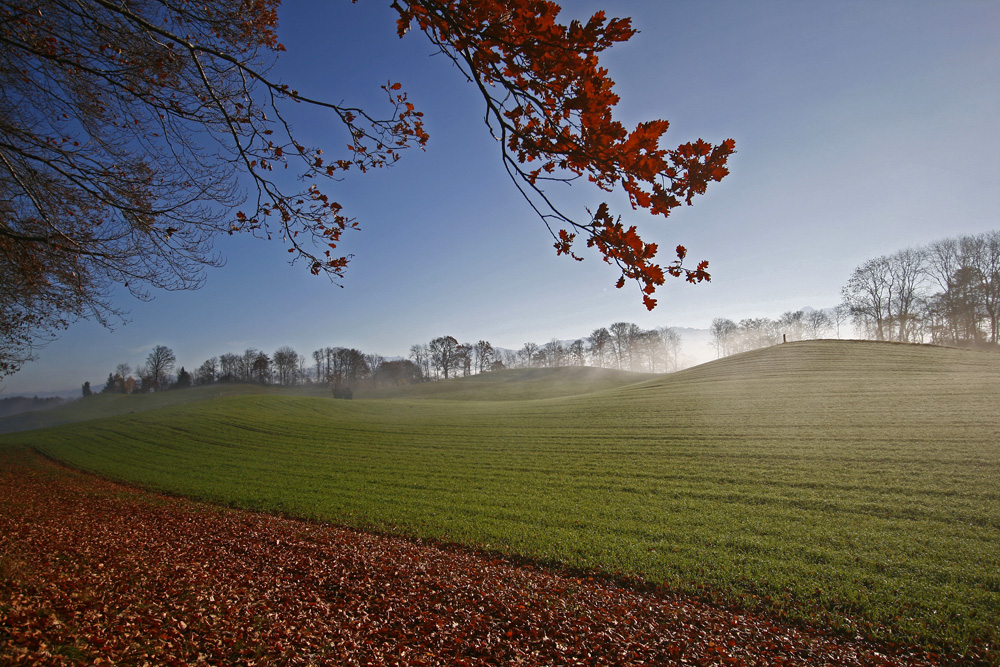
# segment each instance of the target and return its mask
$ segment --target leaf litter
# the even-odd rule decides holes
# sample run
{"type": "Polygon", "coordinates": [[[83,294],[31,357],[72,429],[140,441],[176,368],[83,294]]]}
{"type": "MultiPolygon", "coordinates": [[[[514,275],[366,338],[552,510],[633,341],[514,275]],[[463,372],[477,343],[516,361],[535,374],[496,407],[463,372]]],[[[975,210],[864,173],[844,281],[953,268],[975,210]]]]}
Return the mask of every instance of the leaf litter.
{"type": "Polygon", "coordinates": [[[26,452],[0,456],[0,665],[454,665],[956,665],[960,660],[904,646],[891,646],[788,623],[766,613],[731,608],[612,577],[543,567],[464,547],[363,532],[320,523],[221,507],[139,490],[66,468],[26,452]]]}

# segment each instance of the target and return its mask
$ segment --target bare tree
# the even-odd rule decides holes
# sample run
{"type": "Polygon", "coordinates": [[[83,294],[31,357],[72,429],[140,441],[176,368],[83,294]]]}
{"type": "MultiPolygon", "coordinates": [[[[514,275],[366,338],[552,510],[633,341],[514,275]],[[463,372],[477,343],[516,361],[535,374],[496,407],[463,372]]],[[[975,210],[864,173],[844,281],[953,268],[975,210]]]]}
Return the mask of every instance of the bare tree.
{"type": "Polygon", "coordinates": [[[710,328],[710,333],[713,339],[717,352],[717,358],[729,355],[732,351],[739,329],[738,325],[730,319],[724,318],[714,318],[710,328]]]}
{"type": "Polygon", "coordinates": [[[597,367],[609,367],[608,359],[610,354],[612,354],[612,338],[610,333],[607,328],[601,327],[593,331],[588,337],[588,348],[592,359],[597,367]]]}
{"type": "Polygon", "coordinates": [[[890,325],[895,324],[895,339],[900,342],[913,341],[920,316],[921,289],[926,279],[925,253],[922,249],[908,248],[895,253],[888,258],[888,263],[890,284],[889,301],[890,325]]]}
{"type": "Polygon", "coordinates": [[[173,370],[176,358],[172,350],[164,345],[157,345],[147,357],[146,362],[146,370],[149,378],[155,391],[160,391],[169,387],[169,373],[173,370]]]}
{"type": "Polygon", "coordinates": [[[238,378],[240,382],[250,383],[254,381],[254,365],[260,353],[258,349],[251,347],[244,350],[239,360],[239,369],[238,378]]]}
{"type": "Polygon", "coordinates": [[[633,365],[633,342],[640,333],[640,329],[636,324],[627,322],[615,322],[608,328],[611,335],[612,348],[618,369],[629,369],[634,370],[633,365]]]}
{"type": "Polygon", "coordinates": [[[483,373],[489,371],[491,366],[495,359],[495,351],[491,343],[485,340],[479,340],[475,345],[473,349],[473,354],[475,358],[476,373],[483,373]]]}
{"type": "Polygon", "coordinates": [[[373,384],[378,376],[380,369],[385,362],[385,360],[383,356],[376,354],[365,354],[364,358],[368,373],[372,380],[373,384]]]}
{"type": "Polygon", "coordinates": [[[889,271],[889,259],[885,256],[868,260],[856,268],[842,291],[844,302],[849,307],[855,326],[865,331],[868,337],[877,340],[887,340],[891,335],[891,315],[890,302],[892,286],[889,271]]]}
{"type": "Polygon", "coordinates": [[[663,350],[666,372],[674,372],[680,369],[680,360],[681,338],[680,334],[674,329],[669,327],[661,327],[657,329],[663,350]]]}
{"type": "Polygon", "coordinates": [[[970,247],[965,254],[969,257],[969,265],[975,272],[978,285],[981,306],[989,322],[989,337],[991,342],[996,344],[1000,335],[1000,269],[1000,231],[994,231],[987,234],[978,235],[962,242],[970,247]]]}
{"type": "Polygon", "coordinates": [[[518,354],[518,358],[520,359],[520,365],[524,367],[534,367],[538,361],[538,345],[532,342],[525,342],[518,354]]]}
{"type": "Polygon", "coordinates": [[[568,346],[567,351],[571,364],[577,366],[585,366],[587,359],[587,347],[584,339],[576,339],[568,346]]]}
{"type": "Polygon", "coordinates": [[[829,330],[833,324],[833,321],[828,313],[823,310],[813,310],[805,315],[804,320],[804,324],[809,336],[813,339],[818,339],[823,337],[829,330]]]}
{"type": "Polygon", "coordinates": [[[205,361],[195,370],[195,383],[198,385],[206,385],[213,384],[218,376],[219,368],[218,358],[213,356],[205,361]]]}
{"type": "Polygon", "coordinates": [[[274,353],[271,360],[279,384],[289,386],[296,383],[296,378],[298,367],[299,355],[295,350],[288,346],[284,346],[277,349],[274,353]]]}
{"type": "Polygon", "coordinates": [[[836,330],[837,338],[841,339],[841,326],[847,322],[851,315],[851,307],[846,303],[842,302],[834,308],[832,317],[836,330]]]}
{"type": "Polygon", "coordinates": [[[777,323],[777,327],[779,328],[782,335],[781,340],[789,340],[794,341],[803,339],[805,330],[805,312],[801,310],[797,311],[788,311],[782,314],[777,323]]]}
{"type": "Polygon", "coordinates": [[[410,358],[421,369],[422,379],[426,380],[430,378],[430,351],[427,345],[416,344],[411,346],[410,351],[410,358]]]}
{"type": "Polygon", "coordinates": [[[262,351],[258,351],[251,363],[251,380],[263,384],[267,384],[271,382],[272,368],[272,363],[267,354],[262,351]]]}
{"type": "Polygon", "coordinates": [[[461,347],[456,339],[451,336],[444,336],[433,339],[429,344],[430,357],[433,367],[442,373],[445,379],[448,379],[453,372],[459,369],[462,364],[462,360],[461,347]]]}
{"type": "Polygon", "coordinates": [[[219,382],[236,382],[241,380],[241,368],[242,360],[241,356],[233,353],[225,353],[219,356],[219,382]]]}

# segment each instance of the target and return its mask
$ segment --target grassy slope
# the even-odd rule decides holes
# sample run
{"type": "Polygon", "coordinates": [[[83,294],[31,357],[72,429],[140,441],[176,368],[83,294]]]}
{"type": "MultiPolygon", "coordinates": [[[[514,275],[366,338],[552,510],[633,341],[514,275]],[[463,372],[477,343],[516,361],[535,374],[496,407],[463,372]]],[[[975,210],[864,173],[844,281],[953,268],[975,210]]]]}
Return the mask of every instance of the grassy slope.
{"type": "Polygon", "coordinates": [[[273,395],[234,396],[1,438],[0,442],[28,444],[79,467],[161,489],[228,503],[324,518],[355,525],[474,543],[580,566],[629,573],[693,591],[703,585],[749,604],[760,601],[793,615],[844,627],[858,620],[886,625],[888,634],[963,647],[999,642],[1000,598],[1000,356],[969,351],[870,343],[808,342],[753,352],[660,378],[579,396],[527,401],[334,400],[273,395]]]}
{"type": "Polygon", "coordinates": [[[51,409],[25,412],[0,419],[0,434],[36,429],[165,408],[188,403],[199,402],[222,397],[267,394],[329,395],[325,388],[300,387],[293,390],[249,384],[225,384],[152,394],[128,395],[99,393],[85,399],[78,399],[51,409]]]}
{"type": "Polygon", "coordinates": [[[510,369],[450,380],[395,387],[387,387],[372,391],[359,392],[354,395],[358,398],[446,399],[451,400],[529,400],[570,396],[612,389],[657,377],[655,374],[641,373],[586,367],[564,367],[539,369],[510,369]]]}

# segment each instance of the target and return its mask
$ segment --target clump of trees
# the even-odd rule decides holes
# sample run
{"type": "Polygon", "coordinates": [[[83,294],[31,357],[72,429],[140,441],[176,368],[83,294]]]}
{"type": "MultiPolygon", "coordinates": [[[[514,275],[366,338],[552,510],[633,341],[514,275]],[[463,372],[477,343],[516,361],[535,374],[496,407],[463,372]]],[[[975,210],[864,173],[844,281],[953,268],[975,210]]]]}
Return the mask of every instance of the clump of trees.
{"type": "Polygon", "coordinates": [[[859,333],[875,340],[965,345],[997,345],[1000,334],[1000,230],[976,235],[964,235],[934,242],[924,247],[910,248],[868,260],[856,268],[842,291],[845,305],[859,333]]]}
{"type": "Polygon", "coordinates": [[[446,336],[436,338],[426,344],[413,345],[410,349],[410,359],[426,379],[439,379],[483,373],[498,368],[516,368],[578,366],[591,366],[643,372],[670,372],[679,369],[681,337],[674,329],[667,327],[645,330],[633,323],[619,322],[594,330],[588,337],[567,341],[554,340],[542,345],[527,341],[518,351],[496,348],[487,340],[480,340],[476,343],[459,343],[454,337],[446,336]]]}
{"type": "Polygon", "coordinates": [[[839,338],[841,325],[846,321],[846,310],[841,306],[830,311],[822,310],[809,310],[787,311],[777,319],[763,318],[746,318],[737,322],[727,318],[714,318],[709,331],[718,356],[720,357],[770,346],[787,341],[792,341],[823,338],[835,331],[839,338]]]}
{"type": "Polygon", "coordinates": [[[128,393],[158,391],[219,383],[252,383],[288,386],[318,384],[330,387],[335,395],[345,395],[360,388],[395,386],[483,373],[502,368],[533,367],[594,366],[644,372],[668,372],[679,369],[681,338],[674,329],[667,327],[645,330],[632,323],[619,322],[594,330],[590,336],[569,341],[553,340],[542,346],[528,341],[519,351],[494,347],[488,340],[461,343],[453,336],[440,336],[426,343],[411,346],[409,359],[388,359],[353,348],[323,347],[311,352],[312,363],[289,346],[280,347],[272,355],[251,346],[240,353],[226,353],[208,358],[190,374],[182,365],[176,376],[171,375],[177,360],[174,351],[158,344],[134,371],[128,363],[121,363],[109,374],[102,393],[128,393]]]}

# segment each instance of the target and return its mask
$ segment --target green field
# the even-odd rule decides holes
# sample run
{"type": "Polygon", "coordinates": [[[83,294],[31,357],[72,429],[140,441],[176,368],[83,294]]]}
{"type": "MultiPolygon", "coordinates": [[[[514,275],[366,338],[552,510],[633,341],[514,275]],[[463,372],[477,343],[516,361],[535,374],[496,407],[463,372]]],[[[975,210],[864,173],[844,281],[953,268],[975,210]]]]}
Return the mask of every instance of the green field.
{"type": "Polygon", "coordinates": [[[282,512],[384,531],[466,543],[545,561],[615,572],[849,631],[976,652],[995,664],[1000,603],[1000,354],[931,347],[858,342],[817,341],[780,345],[653,379],[620,376],[528,377],[518,386],[511,371],[396,393],[393,397],[346,401],[276,392],[223,395],[215,387],[159,408],[162,397],[96,397],[95,410],[121,415],[1,436],[0,445],[27,445],[73,466],[156,489],[238,506],[282,512]]]}

